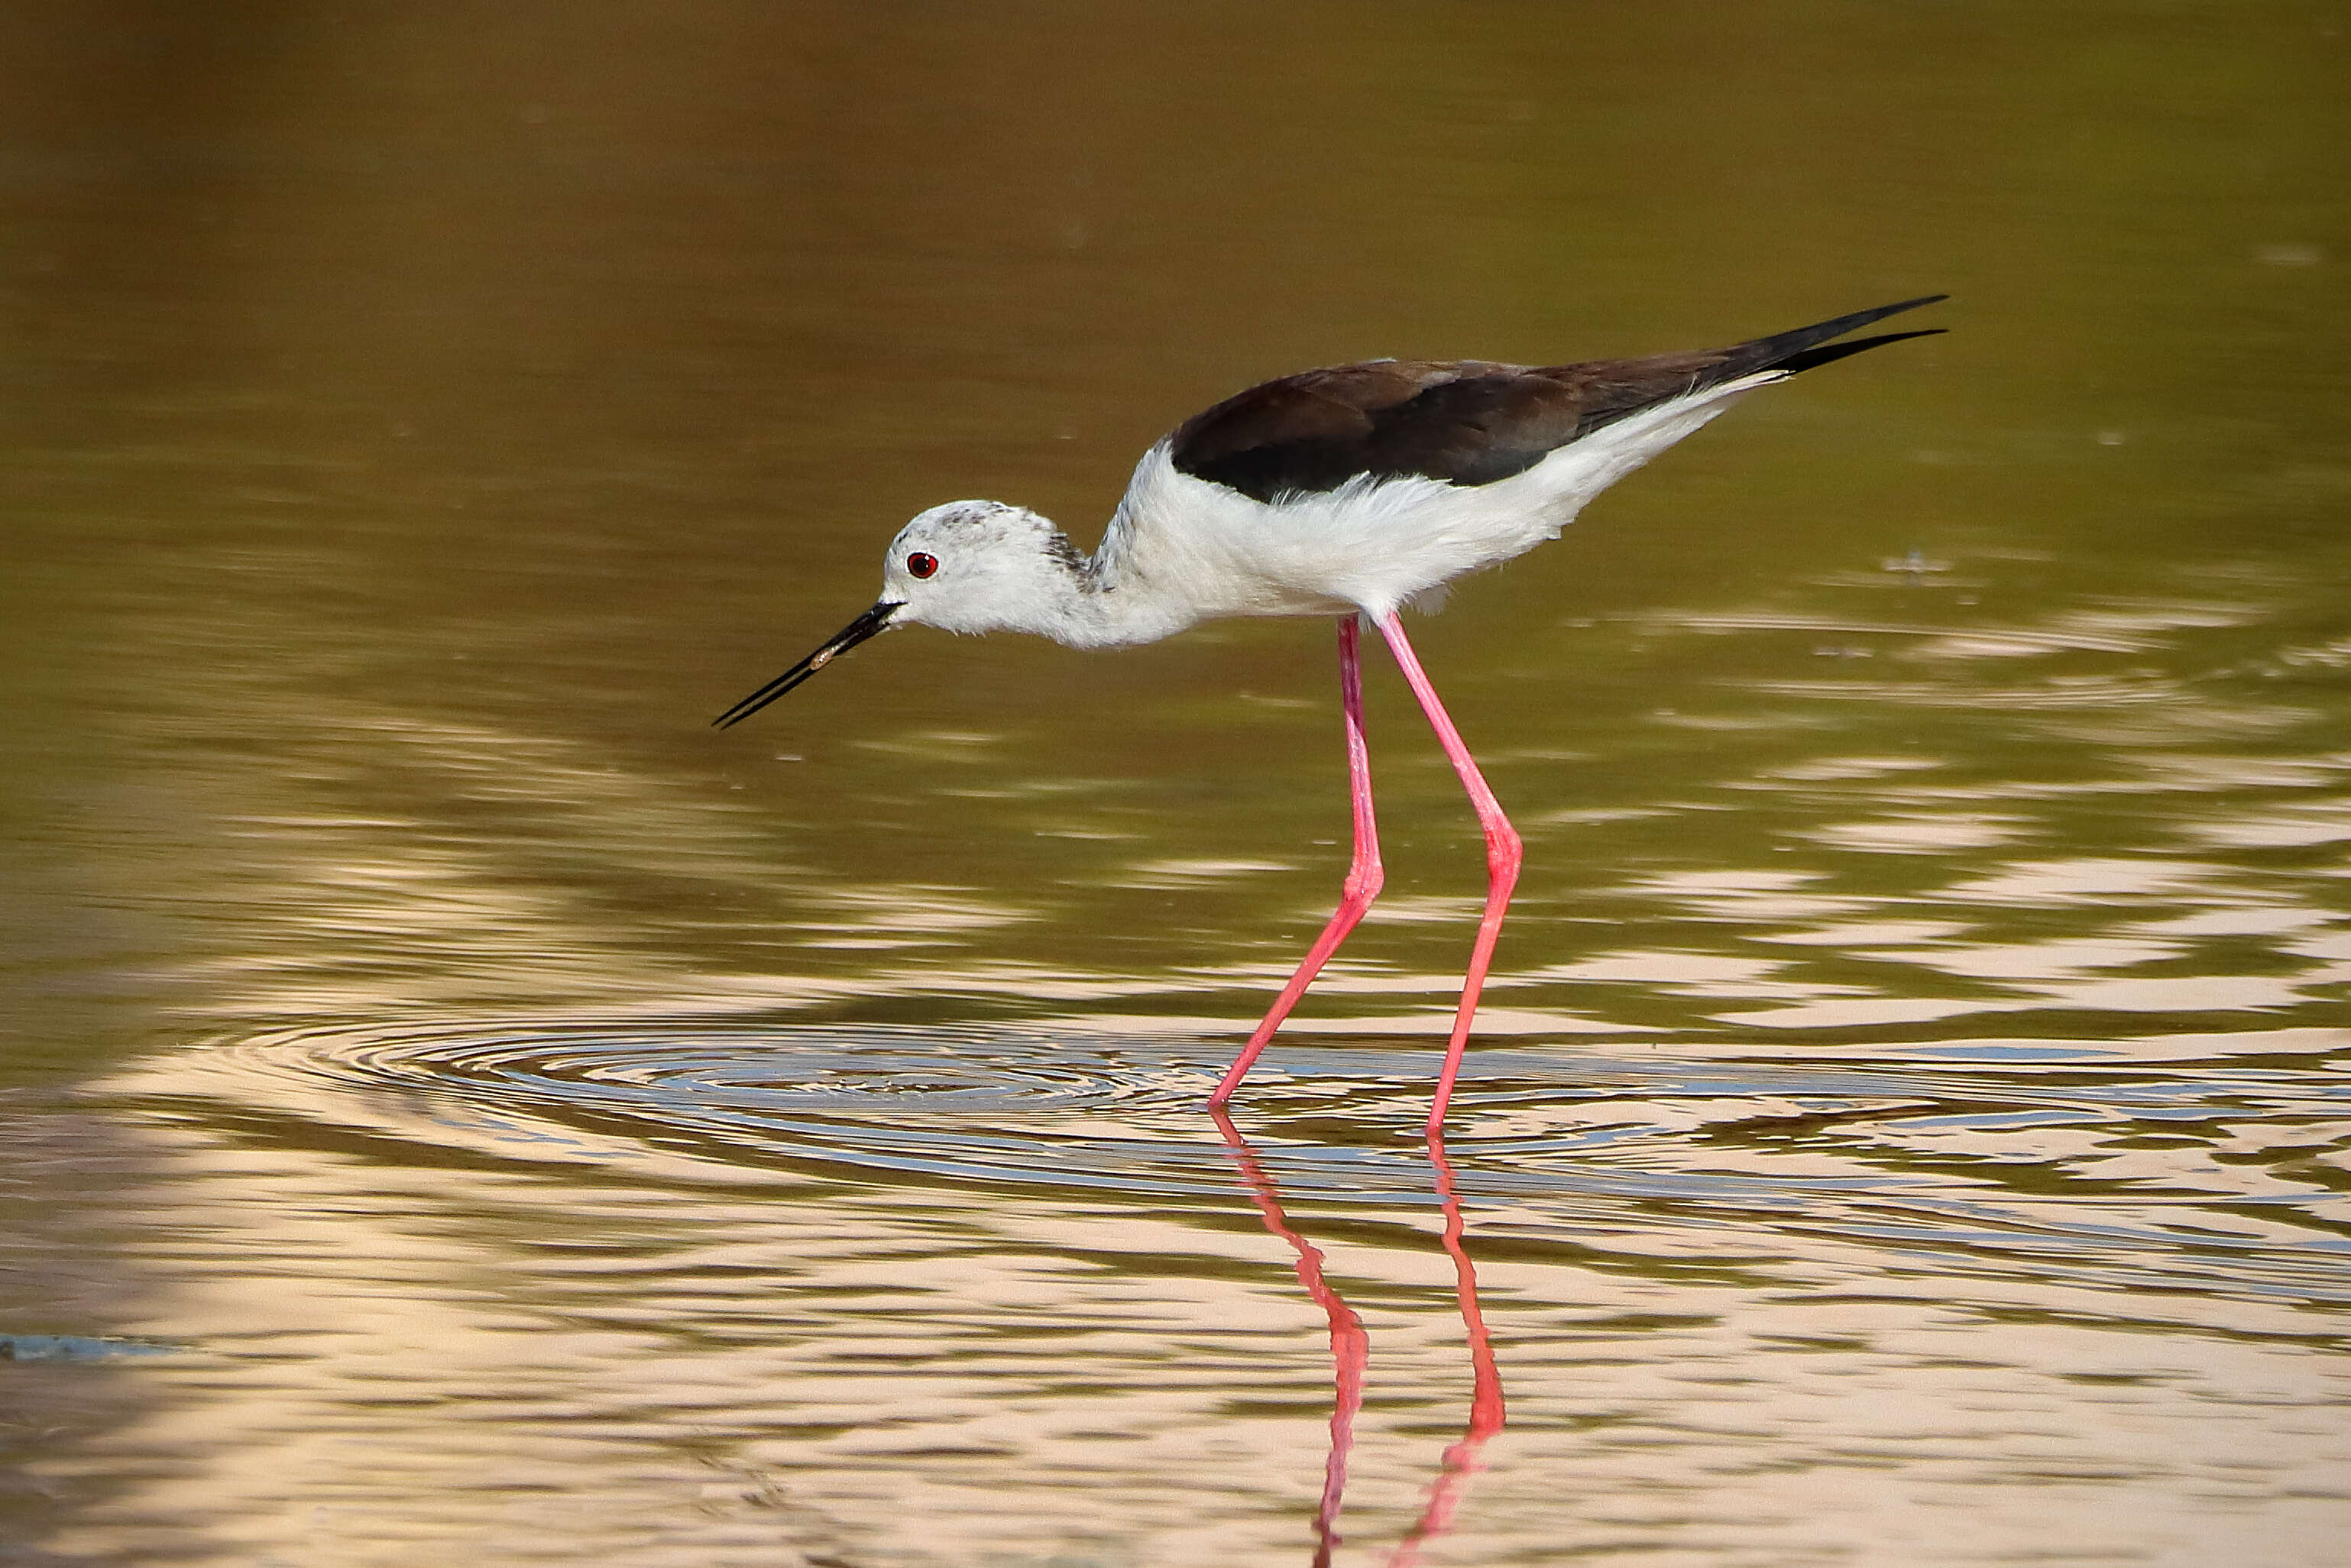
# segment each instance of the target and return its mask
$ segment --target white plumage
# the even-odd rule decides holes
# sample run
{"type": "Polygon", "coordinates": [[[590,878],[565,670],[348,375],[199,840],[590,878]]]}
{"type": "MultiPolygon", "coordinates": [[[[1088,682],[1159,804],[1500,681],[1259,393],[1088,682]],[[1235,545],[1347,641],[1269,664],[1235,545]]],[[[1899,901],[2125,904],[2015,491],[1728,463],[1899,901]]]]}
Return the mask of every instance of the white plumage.
{"type": "Polygon", "coordinates": [[[1520,475],[1470,487],[1421,476],[1357,476],[1327,492],[1291,493],[1268,503],[1182,472],[1164,439],[1142,458],[1095,553],[1084,557],[1050,522],[1026,509],[979,499],[948,503],[919,514],[897,534],[885,558],[883,601],[897,604],[891,624],[922,624],[956,632],[1023,632],[1084,649],[1157,641],[1209,618],[1363,613],[1377,618],[1430,594],[1462,574],[1508,560],[1553,538],[1607,486],[1706,423],[1742,393],[1785,377],[1776,371],[1715,387],[1615,423],[1555,451],[1520,475]],[[904,563],[924,555],[939,563],[928,579],[914,578],[904,563]]]}

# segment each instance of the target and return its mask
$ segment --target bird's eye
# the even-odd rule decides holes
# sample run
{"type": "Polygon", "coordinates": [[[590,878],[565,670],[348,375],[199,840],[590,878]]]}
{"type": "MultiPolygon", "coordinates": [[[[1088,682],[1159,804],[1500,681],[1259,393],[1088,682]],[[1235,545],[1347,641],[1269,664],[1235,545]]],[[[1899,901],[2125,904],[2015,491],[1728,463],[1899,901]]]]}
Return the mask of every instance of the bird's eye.
{"type": "Polygon", "coordinates": [[[906,558],[905,566],[909,574],[919,580],[931,578],[937,571],[939,563],[935,557],[927,552],[913,552],[906,558]]]}

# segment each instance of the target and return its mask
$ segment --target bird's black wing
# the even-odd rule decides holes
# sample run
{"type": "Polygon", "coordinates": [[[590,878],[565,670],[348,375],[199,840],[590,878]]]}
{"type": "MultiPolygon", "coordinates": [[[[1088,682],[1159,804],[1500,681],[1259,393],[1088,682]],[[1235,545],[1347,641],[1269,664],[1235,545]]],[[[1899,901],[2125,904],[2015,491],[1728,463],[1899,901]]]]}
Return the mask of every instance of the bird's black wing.
{"type": "Polygon", "coordinates": [[[1640,412],[1767,370],[1792,373],[1922,332],[1896,333],[1826,347],[1831,340],[1885,317],[1945,298],[1935,296],[1876,308],[1719,350],[1545,367],[1528,367],[1486,361],[1378,361],[1306,371],[1261,383],[1189,419],[1170,436],[1170,455],[1179,471],[1270,503],[1282,495],[1329,491],[1353,478],[1426,477],[1458,486],[1484,485],[1524,472],[1561,445],[1640,412]]]}

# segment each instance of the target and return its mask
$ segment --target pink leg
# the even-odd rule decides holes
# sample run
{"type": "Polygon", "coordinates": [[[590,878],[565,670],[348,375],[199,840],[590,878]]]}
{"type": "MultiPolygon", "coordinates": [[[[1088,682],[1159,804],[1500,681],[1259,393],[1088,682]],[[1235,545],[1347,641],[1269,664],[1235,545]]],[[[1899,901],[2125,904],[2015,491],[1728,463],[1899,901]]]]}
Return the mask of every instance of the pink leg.
{"type": "Polygon", "coordinates": [[[1375,827],[1364,719],[1357,618],[1351,614],[1339,619],[1339,655],[1353,823],[1353,852],[1340,904],[1323,932],[1264,1017],[1208,1100],[1211,1106],[1222,1107],[1323,966],[1359,922],[1384,883],[1375,827]]]}
{"type": "Polygon", "coordinates": [[[1484,830],[1489,872],[1489,888],[1426,1128],[1429,1137],[1439,1135],[1498,936],[1522,861],[1521,841],[1501,810],[1416,659],[1395,612],[1377,619],[1377,625],[1461,780],[1484,830]]]}

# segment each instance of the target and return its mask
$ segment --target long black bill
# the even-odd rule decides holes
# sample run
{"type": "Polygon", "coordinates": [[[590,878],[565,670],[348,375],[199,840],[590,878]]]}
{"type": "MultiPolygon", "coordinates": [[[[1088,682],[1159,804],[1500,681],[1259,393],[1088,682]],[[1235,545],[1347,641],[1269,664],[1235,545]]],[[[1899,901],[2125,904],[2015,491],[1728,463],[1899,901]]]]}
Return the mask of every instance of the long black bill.
{"type": "Polygon", "coordinates": [[[893,614],[902,607],[901,602],[885,601],[876,603],[793,667],[742,700],[712,722],[715,727],[726,727],[741,721],[797,687],[841,653],[874,636],[887,627],[893,614]]]}

